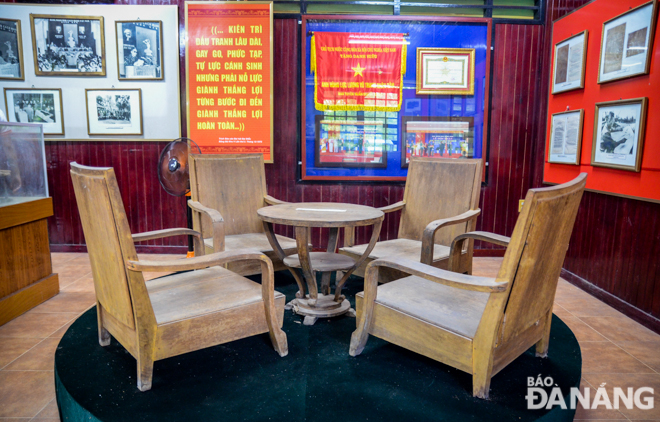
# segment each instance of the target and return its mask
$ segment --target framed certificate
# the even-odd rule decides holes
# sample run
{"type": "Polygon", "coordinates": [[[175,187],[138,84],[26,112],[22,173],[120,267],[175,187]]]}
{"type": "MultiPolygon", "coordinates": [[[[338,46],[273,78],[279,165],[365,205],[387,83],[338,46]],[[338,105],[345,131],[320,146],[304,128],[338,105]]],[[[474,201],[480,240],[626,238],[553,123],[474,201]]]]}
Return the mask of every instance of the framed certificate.
{"type": "Polygon", "coordinates": [[[651,1],[628,11],[603,23],[598,80],[598,84],[649,73],[652,50],[652,42],[654,35],[655,16],[656,12],[655,1],[651,1]]]}
{"type": "Polygon", "coordinates": [[[580,161],[584,110],[580,109],[552,114],[552,119],[549,143],[548,162],[564,164],[579,165],[580,161]]]}
{"type": "Polygon", "coordinates": [[[475,65],[475,49],[455,48],[430,48],[422,47],[417,49],[416,94],[448,95],[474,95],[475,65]]]}
{"type": "Polygon", "coordinates": [[[553,94],[577,89],[584,88],[585,74],[586,55],[588,35],[588,31],[586,30],[560,42],[555,45],[554,52],[554,59],[552,89],[553,94]]]}

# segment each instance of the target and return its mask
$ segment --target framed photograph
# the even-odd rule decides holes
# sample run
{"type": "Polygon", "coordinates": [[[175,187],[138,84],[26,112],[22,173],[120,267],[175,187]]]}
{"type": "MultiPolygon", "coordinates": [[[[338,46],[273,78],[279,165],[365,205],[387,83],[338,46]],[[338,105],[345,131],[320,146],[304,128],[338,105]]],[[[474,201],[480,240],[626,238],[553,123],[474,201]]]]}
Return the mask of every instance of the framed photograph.
{"type": "Polygon", "coordinates": [[[551,122],[551,132],[549,142],[548,163],[556,163],[578,165],[580,164],[581,145],[582,139],[584,110],[582,109],[563,112],[553,114],[551,122]]]}
{"type": "Polygon", "coordinates": [[[412,157],[461,158],[472,158],[474,154],[474,117],[425,116],[421,117],[411,116],[402,116],[401,153],[401,168],[407,168],[412,157]]]}
{"type": "Polygon", "coordinates": [[[357,112],[331,112],[316,116],[316,143],[315,166],[320,167],[344,167],[387,168],[388,130],[387,119],[383,111],[383,116],[375,117],[373,111],[371,117],[357,117],[357,112]]]}
{"type": "Polygon", "coordinates": [[[416,94],[448,95],[474,95],[475,65],[475,49],[453,48],[431,48],[423,47],[417,49],[416,94]]]}
{"type": "Polygon", "coordinates": [[[163,52],[162,21],[143,21],[116,21],[117,52],[118,74],[120,80],[163,80],[163,52]]]}
{"type": "Polygon", "coordinates": [[[9,122],[32,123],[42,123],[44,135],[64,135],[63,110],[62,94],[61,89],[14,88],[4,88],[5,105],[7,112],[7,118],[9,122]]]}
{"type": "Polygon", "coordinates": [[[0,19],[0,79],[17,80],[25,80],[24,74],[21,25],[20,20],[0,19]]]}
{"type": "Polygon", "coordinates": [[[650,66],[650,60],[652,52],[652,43],[654,36],[654,29],[656,9],[655,2],[651,1],[628,11],[608,21],[603,24],[599,66],[598,83],[602,83],[631,77],[644,74],[648,74],[650,66]]]}
{"type": "Polygon", "coordinates": [[[104,28],[103,17],[80,16],[40,15],[30,14],[31,24],[35,72],[37,76],[105,76],[105,59],[104,28]]]}
{"type": "Polygon", "coordinates": [[[86,89],[86,97],[88,132],[89,135],[143,135],[141,107],[141,89],[86,89]]]}
{"type": "Polygon", "coordinates": [[[597,103],[595,107],[595,121],[591,165],[618,169],[639,172],[641,167],[647,104],[647,97],[634,99],[597,103]]]}
{"type": "Polygon", "coordinates": [[[587,30],[582,32],[560,42],[555,45],[554,52],[554,59],[552,89],[553,94],[577,89],[584,88],[588,34],[587,30]]]}

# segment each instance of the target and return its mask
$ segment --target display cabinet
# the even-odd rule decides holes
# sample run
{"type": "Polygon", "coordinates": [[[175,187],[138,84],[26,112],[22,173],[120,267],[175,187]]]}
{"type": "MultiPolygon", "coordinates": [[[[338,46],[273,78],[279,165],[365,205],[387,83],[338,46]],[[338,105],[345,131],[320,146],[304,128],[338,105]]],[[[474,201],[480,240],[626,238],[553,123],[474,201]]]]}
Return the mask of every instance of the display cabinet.
{"type": "Polygon", "coordinates": [[[48,196],[43,133],[42,125],[17,123],[1,123],[0,128],[0,326],[57,294],[59,290],[58,276],[52,272],[52,265],[49,244],[47,218],[53,215],[52,199],[48,196]]]}

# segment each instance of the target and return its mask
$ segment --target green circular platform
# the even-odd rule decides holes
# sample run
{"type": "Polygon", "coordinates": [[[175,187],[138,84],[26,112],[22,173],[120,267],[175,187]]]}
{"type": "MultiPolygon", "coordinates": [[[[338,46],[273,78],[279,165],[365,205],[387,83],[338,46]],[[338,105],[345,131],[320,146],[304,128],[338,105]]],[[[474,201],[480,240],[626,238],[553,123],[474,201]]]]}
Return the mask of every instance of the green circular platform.
{"type": "MultiPolygon", "coordinates": [[[[355,319],[347,316],[318,321],[314,326],[303,326],[301,317],[285,310],[284,329],[288,337],[289,355],[281,359],[274,351],[266,334],[155,362],[152,390],[143,393],[136,388],[136,361],[113,339],[110,346],[103,348],[97,342],[96,311],[94,307],[72,324],[60,342],[55,358],[55,379],[58,403],[62,421],[306,421],[315,422],[412,420],[416,422],[433,421],[572,421],[575,410],[557,408],[527,411],[527,377],[551,376],[566,396],[571,387],[579,386],[581,375],[581,356],[578,342],[568,327],[556,315],[553,319],[548,359],[539,359],[529,350],[492,379],[490,399],[482,400],[471,397],[471,375],[469,375],[371,336],[362,355],[354,358],[348,355],[350,336],[355,327],[355,319]]],[[[297,287],[287,272],[276,273],[276,289],[292,300],[297,287]]],[[[352,277],[345,294],[352,304],[355,293],[362,290],[362,278],[352,277]]]]}

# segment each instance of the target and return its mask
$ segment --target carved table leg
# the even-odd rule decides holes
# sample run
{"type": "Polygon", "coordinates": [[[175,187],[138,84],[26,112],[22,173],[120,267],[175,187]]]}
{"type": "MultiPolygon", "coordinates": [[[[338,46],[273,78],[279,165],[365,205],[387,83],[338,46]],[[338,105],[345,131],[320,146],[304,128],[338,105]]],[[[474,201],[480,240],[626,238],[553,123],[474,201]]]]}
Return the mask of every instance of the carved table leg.
{"type": "MultiPolygon", "coordinates": [[[[334,227],[330,229],[327,252],[331,253],[335,253],[337,248],[339,228],[334,227]]],[[[330,295],[330,284],[332,272],[328,271],[323,273],[322,277],[321,290],[322,294],[326,295],[330,295]]]]}
{"type": "Polygon", "coordinates": [[[315,275],[313,270],[311,267],[309,252],[308,234],[309,228],[305,227],[296,227],[295,230],[298,255],[303,275],[307,283],[307,288],[309,293],[308,306],[315,306],[318,298],[318,290],[315,275]]]}

